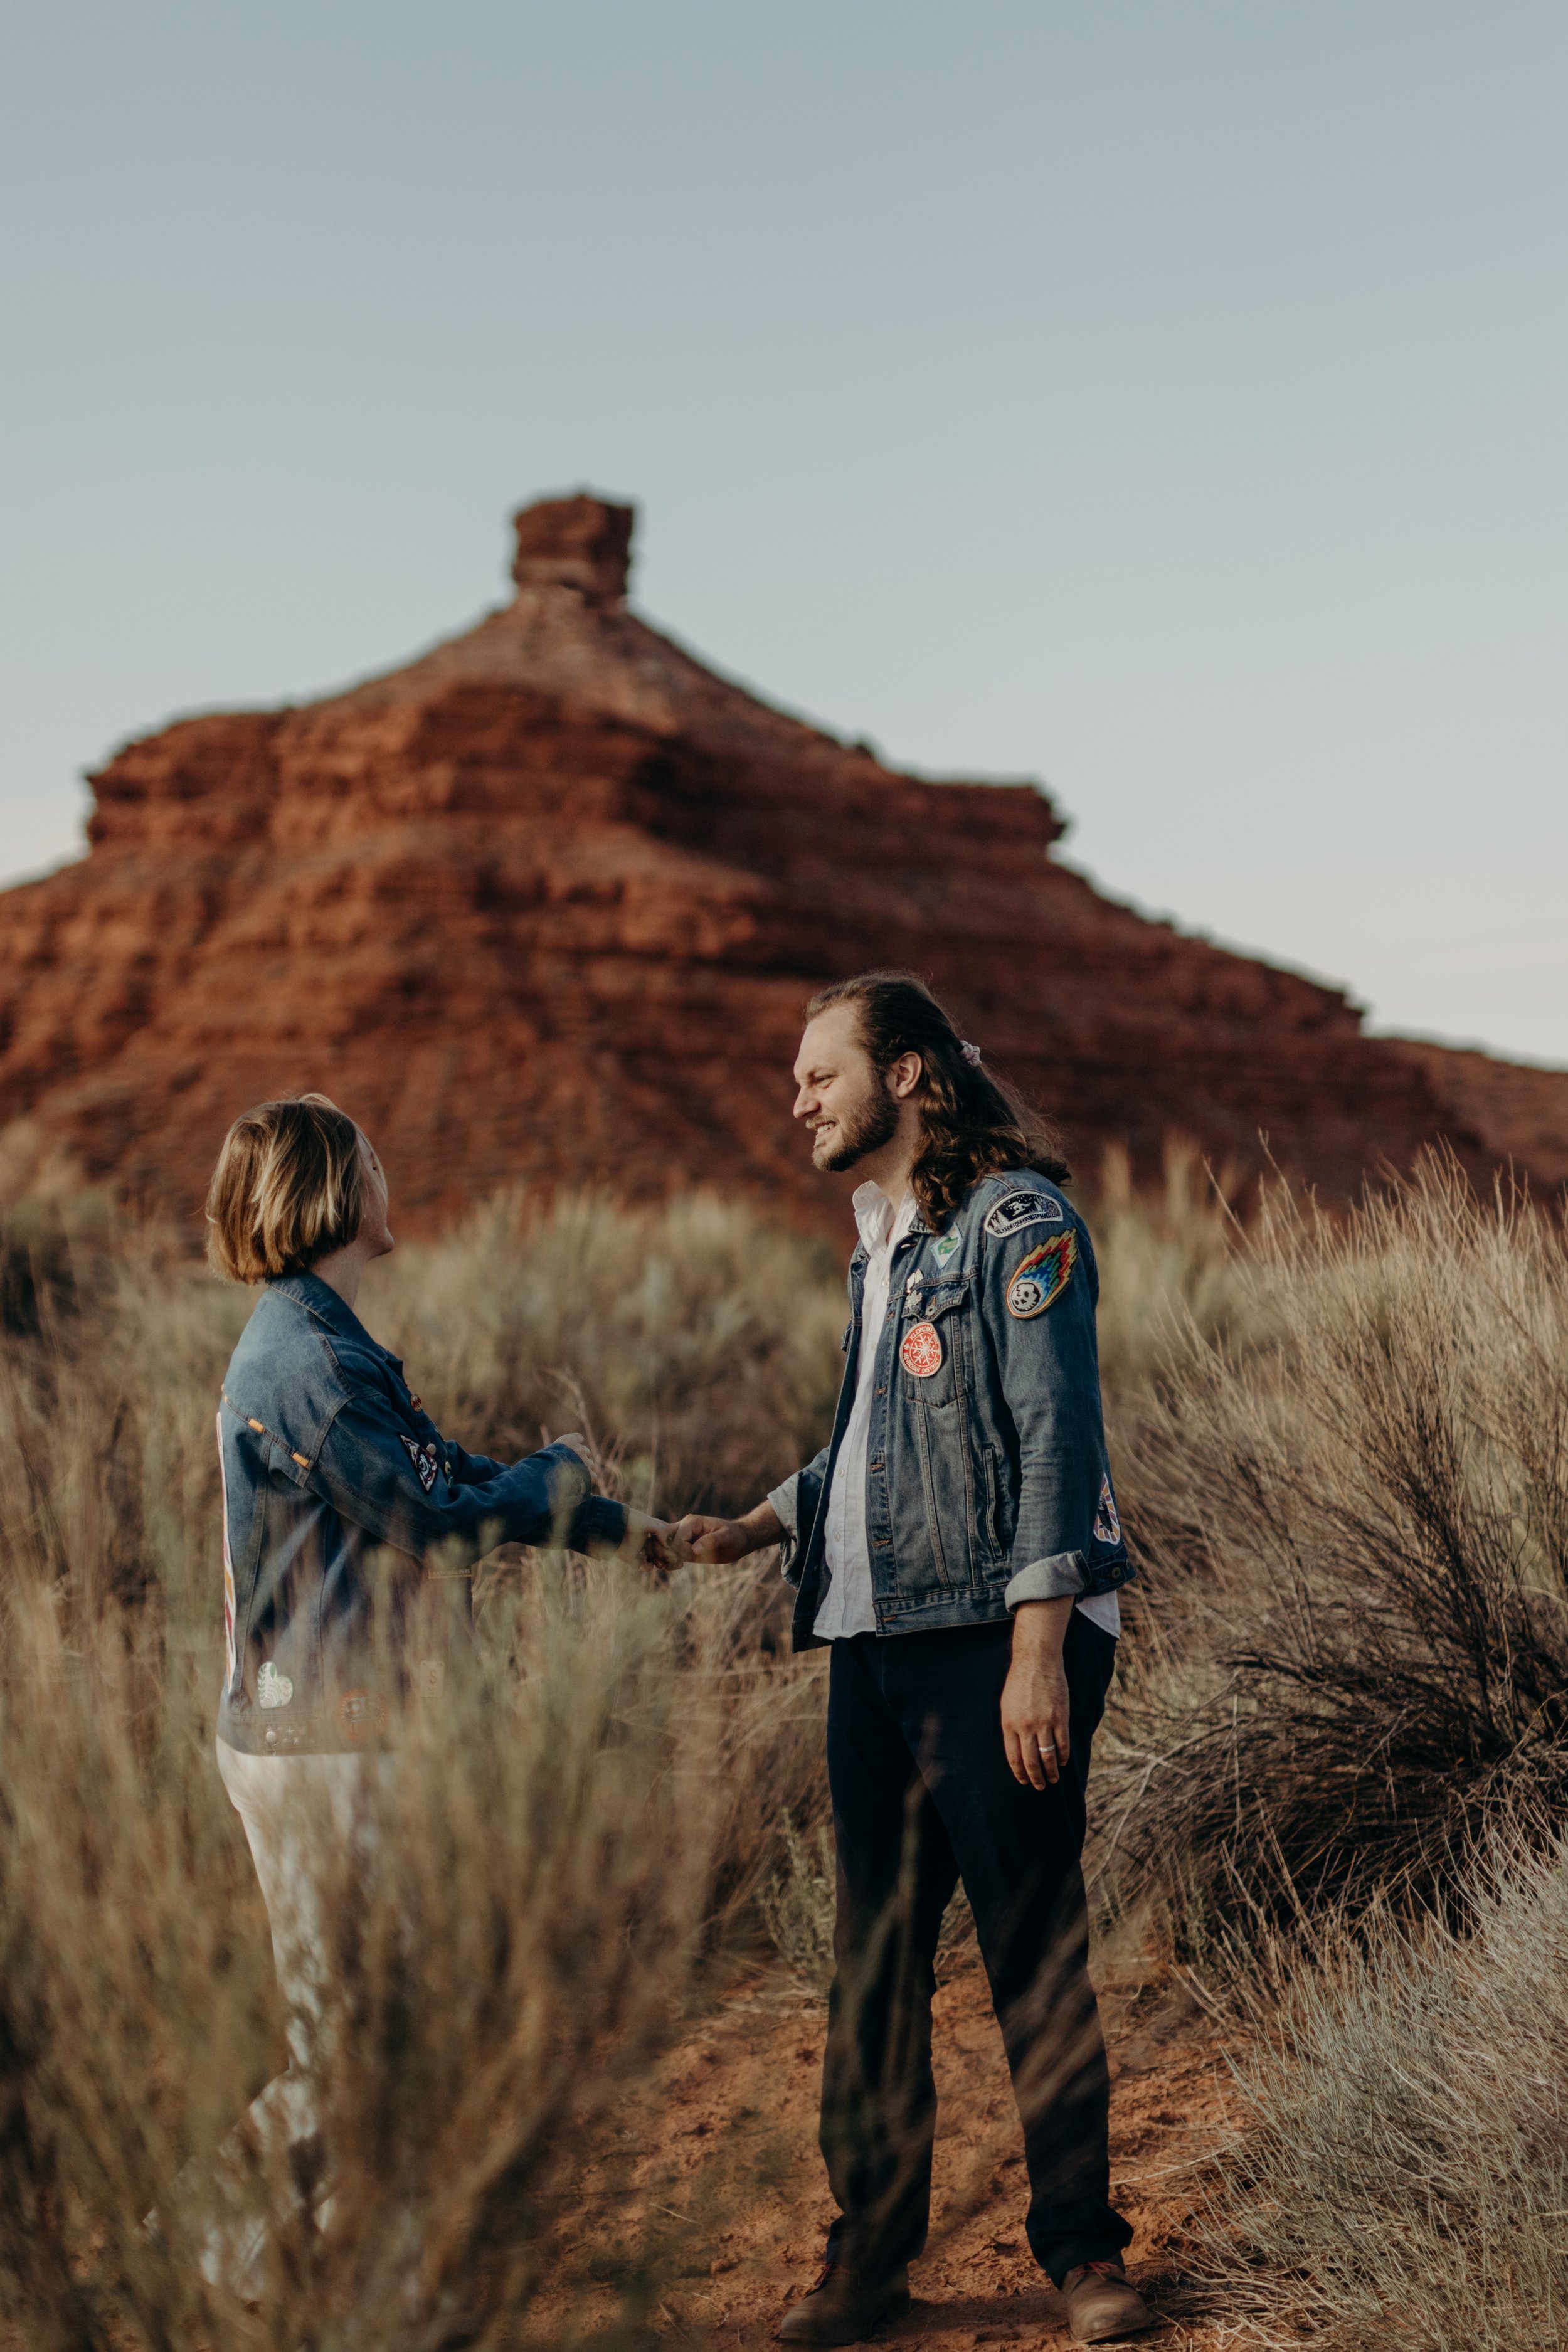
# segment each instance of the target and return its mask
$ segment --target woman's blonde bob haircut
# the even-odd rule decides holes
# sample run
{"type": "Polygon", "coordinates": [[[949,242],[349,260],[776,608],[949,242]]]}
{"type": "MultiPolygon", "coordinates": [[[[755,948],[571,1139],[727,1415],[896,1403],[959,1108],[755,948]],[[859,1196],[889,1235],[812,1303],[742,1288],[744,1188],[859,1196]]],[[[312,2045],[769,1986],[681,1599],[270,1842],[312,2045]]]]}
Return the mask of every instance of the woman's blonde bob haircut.
{"type": "Polygon", "coordinates": [[[217,1272],[247,1285],[301,1271],[358,1237],[364,1212],[361,1133],[353,1120],[321,1093],[308,1093],[298,1097],[265,1102],[237,1118],[226,1135],[209,1185],[206,1206],[208,1259],[217,1272]]]}

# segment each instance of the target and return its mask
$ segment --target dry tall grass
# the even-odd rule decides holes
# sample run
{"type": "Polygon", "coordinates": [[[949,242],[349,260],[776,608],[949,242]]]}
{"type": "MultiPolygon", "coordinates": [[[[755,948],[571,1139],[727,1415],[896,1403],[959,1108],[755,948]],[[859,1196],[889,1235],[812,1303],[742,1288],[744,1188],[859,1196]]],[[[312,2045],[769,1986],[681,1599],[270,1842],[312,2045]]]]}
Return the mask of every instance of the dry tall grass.
{"type": "Polygon", "coordinates": [[[622,1490],[643,1508],[742,1511],[815,1451],[831,1417],[843,1360],[838,1347],[845,1317],[842,1261],[821,1244],[766,1224],[746,1207],[701,1195],[637,1213],[596,1196],[563,1196],[545,1208],[510,1193],[478,1211],[444,1243],[408,1247],[370,1270],[364,1308],[379,1337],[419,1367],[422,1391],[440,1424],[478,1431],[509,1457],[539,1444],[541,1430],[584,1426],[617,1466],[622,1490]]]}
{"type": "Polygon", "coordinates": [[[1331,1224],[1276,1197],[1239,1269],[1246,1341],[1190,1332],[1143,1405],[1135,1431],[1128,1509],[1152,1567],[1161,1672],[1142,1678],[1134,1736],[1121,1759],[1121,1854],[1152,1869],[1177,1853],[1206,1906],[1244,1925],[1255,1902],[1278,1917],[1297,1906],[1431,1894],[1491,1825],[1568,1797],[1568,1253],[1561,1223],[1516,1199],[1477,1200],[1454,1166],[1433,1160],[1412,1185],[1372,1199],[1344,1224],[1331,1224]]]}
{"type": "MultiPolygon", "coordinates": [[[[0,2296],[29,2344],[438,2347],[529,2331],[567,2341],[590,2291],[602,2341],[630,2339],[679,2255],[668,2218],[625,2197],[631,2154],[619,2123],[667,2042],[750,1946],[784,1814],[821,1813],[819,1674],[782,1659],[777,1565],[679,1576],[666,1594],[641,1591],[631,1571],[506,1553],[477,1580],[475,1673],[405,1730],[384,1820],[339,1867],[320,2141],[308,2182],[247,2129],[213,2157],[284,2053],[268,1931],[242,1832],[216,1776],[210,1743],[219,1660],[213,1398],[248,1304],[146,1237],[68,1210],[13,1222],[1,1240],[0,1453],[11,1466],[0,1563],[0,2296]],[[195,2258],[236,2201],[268,2222],[255,2313],[205,2282],[195,2258]],[[582,2252],[595,2213],[599,2259],[582,2252]]],[[[588,1406],[621,1482],[651,1481],[659,1460],[701,1495],[723,1495],[754,1453],[775,1476],[839,1357],[819,1255],[731,1214],[690,1208],[632,1220],[587,1203],[528,1226],[510,1203],[442,1251],[410,1253],[372,1319],[407,1339],[418,1375],[476,1444],[524,1447],[588,1406]]]]}
{"type": "MultiPolygon", "coordinates": [[[[0,1882],[0,2276],[29,2345],[195,2344],[393,2347],[484,2341],[523,2318],[544,2289],[569,2324],[589,2169],[605,2197],[605,2123],[676,2029],[700,1985],[725,1809],[726,1715],[677,1664],[684,1630],[678,1605],[595,1586],[532,1596],[529,1670],[520,1682],[479,1672],[458,1715],[431,1714],[405,1729],[395,1782],[376,1797],[364,1846],[326,1864],[329,1990],[317,2082],[321,2126],[309,2181],[243,2124],[216,2168],[214,2152],[285,2054],[267,1932],[247,1851],[213,1768],[207,1706],[220,1664],[216,1650],[171,1675],[122,1617],[68,1645],[47,1601],[11,1611],[0,1760],[6,1798],[0,1882]],[[210,2286],[198,2265],[216,2229],[229,2246],[270,2225],[257,2265],[210,2286]]],[[[612,2212],[605,2237],[621,2248],[621,2318],[634,2322],[660,2278],[657,2242],[612,2212]]]]}
{"type": "MultiPolygon", "coordinates": [[[[0,1231],[0,2293],[28,2345],[437,2347],[514,2339],[631,2341],[682,2253],[679,2222],[629,2186],[630,2127],[665,2042],[772,1928],[797,1973],[820,1979],[827,1905],[818,1662],[784,1659],[783,1598],[772,1560],[643,1593],[627,1572],[501,1554],[476,1579],[476,1673],[451,1712],[410,1726],[384,1833],[364,1845],[341,1922],[321,2147],[304,2183],[242,2134],[222,2174],[270,2221],[266,2297],[254,2314],[206,2286],[192,2259],[212,2218],[214,2153],[283,2053],[265,1917],[209,1747],[218,1666],[213,1395],[247,1307],[147,1234],[116,1234],[91,1204],[58,1202],[0,1231]]],[[[1210,2250],[1229,2294],[1250,2262],[1269,2264],[1275,2310],[1356,2343],[1371,2326],[1447,2352],[1431,2273],[1446,2261],[1474,2342],[1501,2345],[1545,2329],[1564,2289],[1549,2258],[1521,2246],[1559,2210],[1557,1979],[1568,1864],[1554,1857],[1477,1879],[1476,1844],[1568,1791],[1568,1256],[1558,1224],[1518,1202],[1478,1202],[1448,1170],[1334,1226],[1276,1202],[1246,1236],[1179,1151],[1160,1200],[1140,1202],[1113,1163],[1093,1203],[1112,1446],[1145,1580],[1129,1596],[1130,1658],[1095,1762],[1110,1875],[1173,1894],[1187,1946],[1254,1968],[1249,2128],[1224,2168],[1210,2250]],[[1285,1969],[1257,1975],[1279,1927],[1317,1913],[1285,1969]],[[1485,2186],[1534,2169],[1533,2202],[1485,2186]]],[[[644,1212],[505,1200],[442,1244],[398,1252],[366,1288],[366,1315],[456,1434],[502,1454],[584,1423],[622,1489],[658,1505],[744,1506],[819,1443],[841,1364],[842,1273],[835,1255],[711,1202],[644,1212]]]]}
{"type": "Polygon", "coordinates": [[[1466,1887],[1466,1934],[1431,1916],[1416,1923],[1379,1909],[1354,1925],[1325,1920],[1312,1938],[1312,1966],[1293,1952],[1283,1977],[1263,1973],[1247,1999],[1254,2047],[1238,2069],[1239,2127],[1222,2155],[1195,2260],[1215,2303],[1263,2346],[1313,2343],[1335,2352],[1389,2343],[1404,2352],[1510,2352],[1568,2343],[1568,1846],[1484,1855],[1466,1887]]]}
{"type": "Polygon", "coordinates": [[[1239,1252],[1245,1235],[1228,1200],[1237,1188],[1229,1171],[1213,1172],[1192,1142],[1174,1137],[1167,1144],[1159,1190],[1137,1190],[1127,1151],[1114,1147],[1106,1151],[1086,1204],[1100,1275],[1098,1340],[1102,1379],[1113,1423],[1120,1406],[1137,1399],[1180,1335],[1209,1339],[1234,1327],[1240,1301],[1239,1252]]]}

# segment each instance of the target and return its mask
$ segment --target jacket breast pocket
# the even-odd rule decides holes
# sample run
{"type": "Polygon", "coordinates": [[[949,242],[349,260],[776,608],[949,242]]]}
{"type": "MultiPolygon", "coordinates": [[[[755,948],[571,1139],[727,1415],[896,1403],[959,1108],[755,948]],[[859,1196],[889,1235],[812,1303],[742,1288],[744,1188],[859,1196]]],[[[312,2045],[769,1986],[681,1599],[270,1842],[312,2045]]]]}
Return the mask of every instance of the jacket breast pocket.
{"type": "Polygon", "coordinates": [[[955,1403],[970,1386],[966,1307],[970,1287],[968,1276],[926,1286],[915,1298],[906,1295],[900,1329],[899,1361],[903,1393],[908,1402],[933,1409],[955,1403]]]}

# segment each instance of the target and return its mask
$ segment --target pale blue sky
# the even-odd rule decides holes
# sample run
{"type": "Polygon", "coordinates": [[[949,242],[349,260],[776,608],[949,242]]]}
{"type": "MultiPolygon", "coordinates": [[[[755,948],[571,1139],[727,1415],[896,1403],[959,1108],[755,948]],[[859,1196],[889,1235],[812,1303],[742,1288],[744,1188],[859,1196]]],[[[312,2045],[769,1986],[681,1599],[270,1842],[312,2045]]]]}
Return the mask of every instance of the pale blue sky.
{"type": "Polygon", "coordinates": [[[11,9],[0,42],[0,874],[37,870],[79,844],[82,766],[180,710],[301,697],[412,652],[500,596],[510,506],[584,481],[641,502],[637,601],[701,652],[783,700],[929,771],[1040,775],[1075,821],[1068,853],[1118,895],[1352,985],[1380,1022],[1568,1063],[1568,13],[1558,0],[196,0],[11,9]]]}

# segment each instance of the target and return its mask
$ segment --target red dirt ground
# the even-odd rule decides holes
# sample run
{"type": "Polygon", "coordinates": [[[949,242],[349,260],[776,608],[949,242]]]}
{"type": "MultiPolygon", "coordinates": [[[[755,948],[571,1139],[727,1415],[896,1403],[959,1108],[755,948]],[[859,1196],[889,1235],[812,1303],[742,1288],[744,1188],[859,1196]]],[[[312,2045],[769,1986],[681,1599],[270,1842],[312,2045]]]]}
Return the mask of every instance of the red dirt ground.
{"type": "MultiPolygon", "coordinates": [[[[708,2261],[694,2264],[652,2317],[662,2341],[710,2345],[718,2352],[762,2352],[791,2302],[814,2282],[831,2206],[815,2139],[825,2004],[778,1975],[750,1986],[691,2034],[672,2058],[643,2178],[682,2203],[714,2168],[729,2180],[717,2193],[708,2261]]],[[[985,1981],[972,1942],[957,1955],[936,1998],[935,2062],[941,2106],[931,2245],[911,2274],[912,2314],[876,2340],[885,2347],[1069,2343],[1059,2299],[1031,2262],[1023,2230],[1026,2194],[1018,2124],[985,1981]]],[[[1112,2196],[1136,2227],[1128,2268],[1156,2305],[1179,2296],[1181,2244],[1194,2171],[1223,2129],[1226,2070],[1208,2021],[1183,1983],[1131,1956],[1098,1968],[1112,2069],[1112,2196]]],[[[1218,2352],[1231,2330],[1173,2317],[1152,2340],[1183,2352],[1218,2352]]]]}

